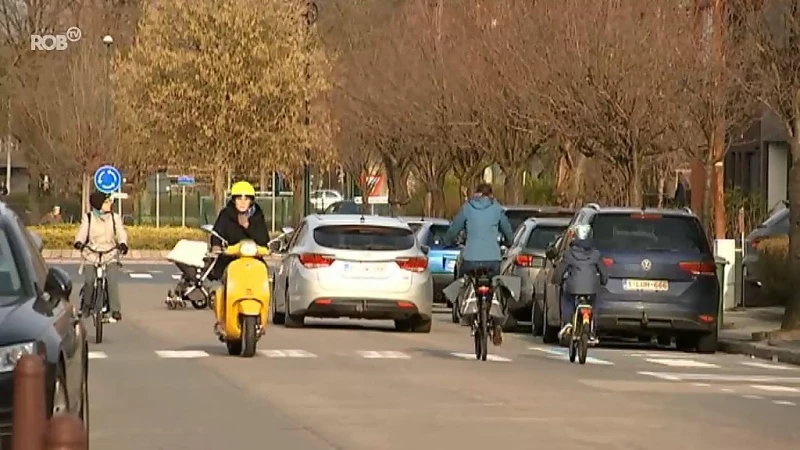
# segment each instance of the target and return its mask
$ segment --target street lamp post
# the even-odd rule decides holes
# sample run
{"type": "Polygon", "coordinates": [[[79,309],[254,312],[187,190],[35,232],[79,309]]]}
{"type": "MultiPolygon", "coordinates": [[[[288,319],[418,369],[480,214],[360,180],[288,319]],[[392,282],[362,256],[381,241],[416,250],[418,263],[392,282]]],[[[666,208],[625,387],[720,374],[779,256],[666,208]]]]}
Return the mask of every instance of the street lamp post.
{"type": "MultiPolygon", "coordinates": [[[[308,43],[311,30],[311,27],[317,19],[318,12],[318,8],[314,0],[307,0],[306,4],[305,19],[306,47],[306,54],[305,75],[306,87],[310,84],[311,75],[310,70],[310,47],[308,43]]],[[[310,159],[311,155],[310,148],[306,146],[303,176],[303,208],[304,216],[310,215],[311,211],[310,193],[311,189],[311,172],[310,159]]],[[[308,93],[306,88],[306,97],[304,101],[304,127],[310,127],[310,117],[308,93]]]]}

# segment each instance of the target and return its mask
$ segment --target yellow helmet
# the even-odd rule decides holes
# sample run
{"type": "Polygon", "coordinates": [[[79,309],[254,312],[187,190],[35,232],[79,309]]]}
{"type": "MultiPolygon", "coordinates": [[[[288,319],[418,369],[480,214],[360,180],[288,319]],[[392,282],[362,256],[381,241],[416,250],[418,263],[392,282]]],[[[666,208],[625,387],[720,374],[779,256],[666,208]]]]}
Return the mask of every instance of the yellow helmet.
{"type": "Polygon", "coordinates": [[[233,184],[231,188],[230,195],[234,197],[244,196],[255,197],[255,190],[252,184],[246,181],[240,181],[233,184]]]}

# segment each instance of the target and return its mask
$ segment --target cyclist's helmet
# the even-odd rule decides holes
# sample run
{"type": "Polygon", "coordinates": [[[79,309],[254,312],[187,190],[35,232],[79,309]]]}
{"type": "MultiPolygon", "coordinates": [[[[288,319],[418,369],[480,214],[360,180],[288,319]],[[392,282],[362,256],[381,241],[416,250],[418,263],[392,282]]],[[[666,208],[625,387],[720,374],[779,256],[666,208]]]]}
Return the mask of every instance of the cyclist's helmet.
{"type": "Polygon", "coordinates": [[[583,240],[589,239],[591,235],[591,226],[587,224],[584,224],[575,226],[575,235],[576,239],[583,240]]]}
{"type": "Polygon", "coordinates": [[[230,194],[232,198],[242,197],[243,196],[251,198],[253,201],[255,198],[255,190],[252,184],[246,181],[239,181],[232,185],[231,189],[230,194]]]}

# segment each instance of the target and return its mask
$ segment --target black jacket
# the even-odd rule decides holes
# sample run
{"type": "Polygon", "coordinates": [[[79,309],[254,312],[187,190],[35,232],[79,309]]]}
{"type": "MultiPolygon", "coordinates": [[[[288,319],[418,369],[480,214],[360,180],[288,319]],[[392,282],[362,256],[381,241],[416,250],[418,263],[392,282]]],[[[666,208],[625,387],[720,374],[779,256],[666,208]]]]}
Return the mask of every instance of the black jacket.
{"type": "MultiPolygon", "coordinates": [[[[251,239],[261,246],[266,246],[269,240],[269,236],[264,214],[260,206],[254,203],[251,214],[249,218],[249,228],[243,228],[238,222],[238,211],[235,207],[234,203],[231,201],[222,209],[217,218],[213,228],[213,230],[226,239],[229,245],[234,245],[245,239],[251,239]]],[[[211,241],[211,246],[221,246],[222,244],[218,238],[212,236],[211,241]]]]}
{"type": "Polygon", "coordinates": [[[593,245],[590,239],[583,240],[575,239],[559,264],[553,274],[553,283],[560,284],[565,274],[568,274],[564,287],[564,293],[575,295],[596,295],[598,291],[598,284],[606,285],[608,278],[608,271],[601,261],[600,253],[593,245]]]}

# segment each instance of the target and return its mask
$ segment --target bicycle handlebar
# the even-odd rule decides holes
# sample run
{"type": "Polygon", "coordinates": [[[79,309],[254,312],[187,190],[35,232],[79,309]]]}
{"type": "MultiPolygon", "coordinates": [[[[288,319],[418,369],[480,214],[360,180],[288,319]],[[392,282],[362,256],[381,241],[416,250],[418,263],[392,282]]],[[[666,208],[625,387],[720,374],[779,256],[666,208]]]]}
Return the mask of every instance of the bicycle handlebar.
{"type": "MultiPolygon", "coordinates": [[[[102,264],[106,262],[102,260],[104,256],[114,251],[119,249],[118,246],[115,246],[110,249],[104,251],[100,251],[95,249],[88,245],[85,245],[81,248],[88,250],[93,253],[99,256],[99,261],[95,264],[102,264]]],[[[116,259],[119,263],[121,254],[118,252],[116,259]]]]}

